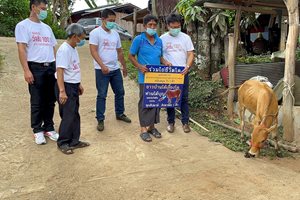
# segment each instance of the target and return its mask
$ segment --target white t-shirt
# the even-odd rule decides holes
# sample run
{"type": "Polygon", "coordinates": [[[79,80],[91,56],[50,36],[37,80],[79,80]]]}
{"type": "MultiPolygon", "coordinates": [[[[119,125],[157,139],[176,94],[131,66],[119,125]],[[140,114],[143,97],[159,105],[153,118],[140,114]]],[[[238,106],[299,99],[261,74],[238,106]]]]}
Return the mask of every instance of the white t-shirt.
{"type": "Polygon", "coordinates": [[[193,51],[194,47],[190,37],[186,34],[182,32],[180,32],[178,36],[175,37],[171,36],[168,32],[159,37],[162,39],[163,45],[163,56],[167,61],[171,62],[173,66],[186,66],[187,60],[187,52],[189,51],[193,51]]]}
{"type": "MultiPolygon", "coordinates": [[[[102,27],[99,27],[95,29],[89,34],[89,44],[96,45],[98,46],[98,53],[103,63],[104,64],[108,67],[110,71],[116,70],[120,68],[118,61],[118,57],[117,50],[119,48],[121,48],[121,42],[119,34],[114,30],[110,30],[110,32],[106,32],[102,27]]],[[[95,60],[94,61],[94,65],[95,69],[101,69],[101,68],[95,60]]]]}
{"type": "Polygon", "coordinates": [[[50,27],[44,23],[42,22],[38,23],[34,22],[27,18],[16,25],[15,32],[16,42],[19,43],[23,43],[27,44],[27,61],[37,62],[40,63],[51,62],[55,61],[54,53],[54,49],[53,48],[57,43],[57,42],[53,33],[50,27]]]}
{"type": "MultiPolygon", "coordinates": [[[[76,48],[71,47],[67,42],[64,42],[59,48],[56,55],[56,68],[63,68],[64,70],[64,82],[71,83],[79,83],[81,82],[80,63],[79,56],[76,48]]],[[[55,73],[55,77],[57,78],[57,73],[55,73]]]]}

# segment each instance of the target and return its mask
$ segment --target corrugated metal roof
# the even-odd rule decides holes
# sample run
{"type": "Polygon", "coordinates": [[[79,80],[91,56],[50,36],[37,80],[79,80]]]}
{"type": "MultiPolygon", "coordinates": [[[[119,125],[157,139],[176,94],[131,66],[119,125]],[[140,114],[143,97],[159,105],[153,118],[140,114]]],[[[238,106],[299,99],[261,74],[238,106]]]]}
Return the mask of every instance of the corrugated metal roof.
{"type": "MultiPolygon", "coordinates": [[[[278,82],[280,79],[284,77],[284,71],[285,63],[283,62],[279,62],[275,63],[271,63],[251,64],[239,64],[235,66],[235,85],[239,85],[243,83],[245,81],[253,77],[258,75],[267,77],[271,83],[275,86],[278,82]]],[[[299,76],[300,78],[300,62],[296,62],[295,75],[299,76]]],[[[235,101],[237,101],[237,91],[236,89],[235,96],[235,101]]]]}

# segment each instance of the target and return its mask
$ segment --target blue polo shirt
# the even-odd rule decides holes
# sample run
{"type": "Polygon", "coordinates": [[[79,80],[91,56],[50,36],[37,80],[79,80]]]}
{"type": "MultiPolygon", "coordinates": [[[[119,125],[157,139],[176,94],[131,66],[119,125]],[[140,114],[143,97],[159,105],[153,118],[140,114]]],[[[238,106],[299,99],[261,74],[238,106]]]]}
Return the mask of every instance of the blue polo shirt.
{"type": "MultiPolygon", "coordinates": [[[[143,65],[160,65],[160,59],[162,56],[162,41],[157,35],[157,34],[154,35],[155,41],[153,45],[150,42],[146,36],[146,33],[141,33],[141,34],[135,37],[132,43],[130,50],[130,54],[133,55],[137,55],[137,62],[143,65]]],[[[139,84],[144,83],[144,74],[139,71],[138,72],[138,80],[139,84]]]]}

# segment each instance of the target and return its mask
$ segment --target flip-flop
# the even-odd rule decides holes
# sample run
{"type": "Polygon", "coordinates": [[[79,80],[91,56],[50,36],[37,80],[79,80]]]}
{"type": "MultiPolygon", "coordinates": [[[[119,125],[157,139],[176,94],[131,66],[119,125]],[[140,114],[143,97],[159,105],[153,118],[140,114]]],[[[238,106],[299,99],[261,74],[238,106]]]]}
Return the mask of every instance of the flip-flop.
{"type": "Polygon", "coordinates": [[[155,128],[152,129],[147,131],[151,134],[156,138],[161,138],[162,136],[160,132],[155,128]]]}
{"type": "Polygon", "coordinates": [[[149,133],[148,132],[144,132],[140,134],[141,139],[146,142],[151,142],[152,140],[152,139],[149,133]]]}
{"type": "Polygon", "coordinates": [[[79,143],[73,146],[70,147],[73,149],[82,148],[90,146],[91,145],[87,142],[79,141],[79,143]]]}
{"type": "Polygon", "coordinates": [[[73,153],[73,148],[71,148],[68,144],[64,144],[64,145],[58,147],[59,150],[63,153],[67,155],[73,154],[74,152],[73,153]]]}

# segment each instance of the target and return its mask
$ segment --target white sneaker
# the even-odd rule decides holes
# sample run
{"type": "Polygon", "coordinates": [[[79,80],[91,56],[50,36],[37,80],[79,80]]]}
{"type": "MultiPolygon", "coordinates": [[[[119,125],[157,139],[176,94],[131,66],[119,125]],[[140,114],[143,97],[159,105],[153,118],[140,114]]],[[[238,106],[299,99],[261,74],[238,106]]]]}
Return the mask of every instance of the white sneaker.
{"type": "Polygon", "coordinates": [[[59,134],[57,132],[53,131],[47,131],[49,132],[44,132],[44,136],[46,136],[50,139],[54,141],[57,141],[59,136],[59,134]]]}
{"type": "Polygon", "coordinates": [[[46,144],[46,140],[44,136],[44,133],[43,132],[39,132],[34,134],[35,139],[35,143],[39,145],[46,144]]]}

